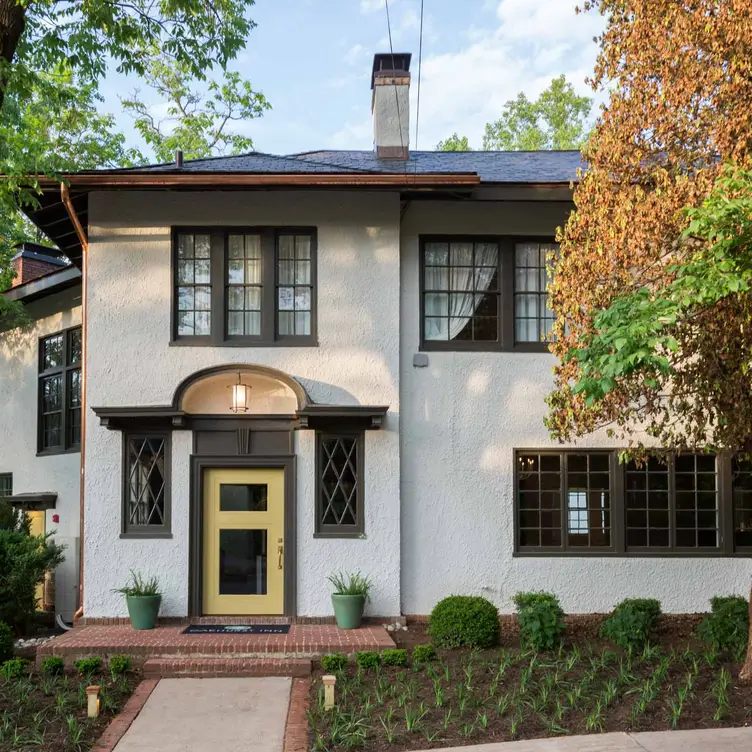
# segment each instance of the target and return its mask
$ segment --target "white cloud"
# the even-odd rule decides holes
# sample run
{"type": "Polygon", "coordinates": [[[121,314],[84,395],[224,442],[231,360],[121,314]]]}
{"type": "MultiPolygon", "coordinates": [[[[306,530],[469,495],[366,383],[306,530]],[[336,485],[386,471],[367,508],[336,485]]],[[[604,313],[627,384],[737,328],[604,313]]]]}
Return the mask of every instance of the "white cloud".
{"type": "MultiPolygon", "coordinates": [[[[361,12],[366,13],[370,13],[378,11],[385,7],[385,0],[361,0],[360,6],[361,12]]],[[[391,0],[392,4],[394,4],[395,0],[391,0]]]]}
{"type": "Polygon", "coordinates": [[[346,51],[343,60],[349,65],[354,65],[370,53],[362,44],[355,44],[346,51]]]}
{"type": "Polygon", "coordinates": [[[347,122],[343,128],[332,135],[329,140],[328,148],[337,149],[368,149],[373,138],[373,126],[371,118],[369,118],[355,123],[347,122]]]}

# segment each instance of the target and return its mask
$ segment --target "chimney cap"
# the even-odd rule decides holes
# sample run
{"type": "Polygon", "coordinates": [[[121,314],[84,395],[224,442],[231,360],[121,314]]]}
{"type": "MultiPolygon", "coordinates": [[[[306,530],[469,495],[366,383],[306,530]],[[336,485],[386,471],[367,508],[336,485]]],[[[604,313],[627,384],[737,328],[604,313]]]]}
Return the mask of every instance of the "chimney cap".
{"type": "Polygon", "coordinates": [[[373,90],[375,78],[380,75],[405,75],[409,74],[411,58],[411,53],[389,53],[378,53],[374,55],[371,82],[371,87],[373,90]]]}
{"type": "Polygon", "coordinates": [[[175,163],[178,168],[182,168],[183,164],[183,154],[182,150],[178,148],[175,152],[175,163]]]}

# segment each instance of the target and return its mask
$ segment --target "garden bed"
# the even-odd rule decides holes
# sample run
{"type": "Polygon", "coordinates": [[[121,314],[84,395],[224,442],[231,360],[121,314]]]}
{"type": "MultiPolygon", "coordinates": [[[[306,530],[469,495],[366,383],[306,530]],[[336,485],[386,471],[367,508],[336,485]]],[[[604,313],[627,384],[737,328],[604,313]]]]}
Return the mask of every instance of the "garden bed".
{"type": "MultiPolygon", "coordinates": [[[[309,720],[310,747],[315,751],[356,746],[365,750],[408,750],[585,733],[705,728],[747,725],[752,717],[752,688],[737,684],[739,665],[720,658],[700,643],[677,639],[678,625],[664,618],[659,642],[632,655],[599,641],[565,644],[560,650],[536,655],[508,645],[488,650],[436,650],[436,661],[417,666],[358,669],[352,660],[338,676],[336,710],[324,711],[320,669],[312,684],[309,720]]],[[[429,642],[423,625],[411,625],[408,631],[393,634],[399,647],[429,642]]]]}
{"type": "Polygon", "coordinates": [[[21,678],[10,679],[0,676],[0,752],[25,749],[49,752],[84,752],[91,749],[108,724],[120,710],[140,680],[140,675],[136,672],[113,676],[106,670],[88,677],[75,673],[67,673],[56,676],[44,676],[35,671],[26,672],[21,678]],[[85,687],[94,684],[102,686],[100,717],[88,720],[85,687]]]}

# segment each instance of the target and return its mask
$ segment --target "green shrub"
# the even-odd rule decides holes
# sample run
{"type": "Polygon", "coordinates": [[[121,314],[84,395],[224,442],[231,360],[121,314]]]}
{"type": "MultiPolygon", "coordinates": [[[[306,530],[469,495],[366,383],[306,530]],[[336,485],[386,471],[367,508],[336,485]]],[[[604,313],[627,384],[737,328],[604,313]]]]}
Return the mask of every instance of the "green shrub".
{"type": "Polygon", "coordinates": [[[113,676],[125,674],[131,669],[131,660],[128,656],[122,655],[112,655],[109,659],[109,667],[110,671],[113,676]]]}
{"type": "Polygon", "coordinates": [[[0,499],[0,530],[8,530],[12,531],[23,532],[30,535],[31,520],[29,516],[25,511],[14,508],[10,503],[3,499],[0,499]]]}
{"type": "Polygon", "coordinates": [[[346,655],[339,653],[335,653],[331,654],[322,655],[321,661],[323,670],[329,673],[335,673],[344,669],[348,662],[348,658],[346,655]]]}
{"type": "Polygon", "coordinates": [[[5,661],[0,668],[0,673],[6,681],[9,681],[21,678],[25,673],[27,662],[21,658],[12,658],[12,659],[5,661]]]}
{"type": "Polygon", "coordinates": [[[89,657],[76,660],[74,663],[75,668],[81,675],[89,675],[97,672],[101,669],[103,661],[101,657],[89,657]]]}
{"type": "Polygon", "coordinates": [[[404,667],[408,665],[408,652],[404,649],[390,649],[382,651],[381,656],[382,663],[387,666],[391,666],[404,667]]]}
{"type": "Polygon", "coordinates": [[[64,659],[58,656],[48,656],[42,660],[41,667],[42,673],[46,675],[59,675],[64,673],[65,666],[64,659]]]}
{"type": "Polygon", "coordinates": [[[356,663],[360,667],[366,669],[379,667],[381,660],[379,653],[371,651],[355,652],[356,663]]]}
{"type": "Polygon", "coordinates": [[[661,605],[658,599],[626,599],[617,605],[611,614],[603,623],[600,630],[600,636],[623,648],[641,648],[647,643],[658,626],[661,613],[661,605]]]}
{"type": "Polygon", "coordinates": [[[447,648],[456,648],[465,646],[481,648],[491,647],[498,644],[500,631],[498,609],[485,598],[477,596],[463,596],[455,595],[443,599],[434,608],[430,616],[428,631],[435,645],[447,648]]]}
{"type": "Polygon", "coordinates": [[[412,653],[413,663],[418,664],[423,663],[427,663],[434,660],[436,657],[436,652],[434,646],[431,644],[423,644],[415,646],[412,653]]]}
{"type": "Polygon", "coordinates": [[[14,641],[13,633],[9,626],[0,620],[0,664],[13,657],[14,641]]]}
{"type": "Polygon", "coordinates": [[[749,631],[749,602],[741,596],[712,597],[711,602],[712,612],[706,616],[699,626],[697,632],[699,638],[713,647],[716,652],[723,653],[728,653],[737,660],[742,660],[747,646],[749,631]]]}
{"type": "Polygon", "coordinates": [[[551,650],[559,644],[565,629],[563,618],[564,614],[557,597],[551,593],[541,592],[522,592],[515,595],[513,600],[517,608],[520,628],[520,638],[522,647],[536,651],[551,650]]]}
{"type": "Polygon", "coordinates": [[[53,543],[48,536],[31,536],[24,530],[0,529],[0,571],[3,575],[0,579],[0,622],[4,622],[14,628],[23,631],[32,623],[36,610],[36,587],[43,582],[46,570],[55,568],[63,559],[62,548],[53,543]]]}

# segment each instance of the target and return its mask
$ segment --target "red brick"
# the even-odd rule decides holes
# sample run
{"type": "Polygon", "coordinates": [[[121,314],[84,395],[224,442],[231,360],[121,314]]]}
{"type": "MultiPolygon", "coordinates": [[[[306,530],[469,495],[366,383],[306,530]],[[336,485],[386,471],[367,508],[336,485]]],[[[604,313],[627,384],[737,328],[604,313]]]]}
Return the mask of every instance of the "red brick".
{"type": "Polygon", "coordinates": [[[311,659],[247,658],[153,658],[146,661],[143,667],[144,675],[151,678],[184,677],[193,677],[246,676],[250,677],[271,676],[289,676],[294,677],[309,676],[311,672],[311,659]]]}
{"type": "Polygon", "coordinates": [[[119,714],[112,720],[90,752],[112,752],[142,709],[158,682],[158,679],[146,679],[139,684],[119,714]]]}
{"type": "Polygon", "coordinates": [[[284,740],[284,752],[308,752],[308,733],[307,712],[309,704],[309,697],[310,679],[293,679],[291,690],[284,740]]]}

